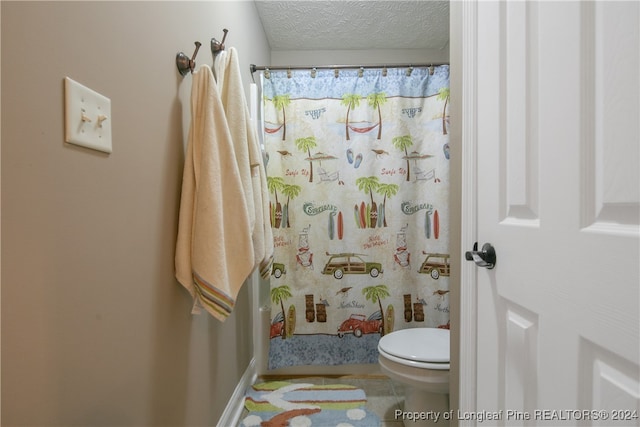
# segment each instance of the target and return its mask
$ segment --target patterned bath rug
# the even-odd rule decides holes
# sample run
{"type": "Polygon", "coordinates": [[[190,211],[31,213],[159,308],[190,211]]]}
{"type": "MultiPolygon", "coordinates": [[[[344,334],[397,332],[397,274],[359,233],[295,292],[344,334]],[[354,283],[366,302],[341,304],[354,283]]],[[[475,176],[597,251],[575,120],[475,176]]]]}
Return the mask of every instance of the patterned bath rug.
{"type": "Polygon", "coordinates": [[[318,385],[303,383],[291,383],[283,381],[272,381],[255,384],[247,390],[245,398],[245,408],[250,412],[241,420],[240,427],[377,427],[381,425],[379,417],[365,408],[366,398],[364,391],[353,386],[344,384],[318,385]]]}

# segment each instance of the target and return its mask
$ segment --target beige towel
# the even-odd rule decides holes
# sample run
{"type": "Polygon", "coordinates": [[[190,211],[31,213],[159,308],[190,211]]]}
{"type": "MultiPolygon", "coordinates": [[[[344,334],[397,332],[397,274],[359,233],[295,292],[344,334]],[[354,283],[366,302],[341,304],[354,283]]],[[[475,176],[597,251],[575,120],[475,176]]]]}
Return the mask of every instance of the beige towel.
{"type": "Polygon", "coordinates": [[[252,240],[249,214],[231,136],[211,68],[204,64],[193,75],[191,98],[191,120],[184,168],[175,262],[177,279],[194,297],[194,312],[201,306],[217,319],[224,321],[233,309],[238,292],[254,265],[252,240]]]}
{"type": "Polygon", "coordinates": [[[220,52],[215,61],[215,73],[222,102],[233,141],[239,170],[242,178],[244,191],[247,196],[248,207],[251,211],[255,267],[259,266],[261,276],[265,279],[269,277],[274,248],[272,231],[270,226],[269,201],[269,194],[266,181],[266,173],[255,125],[251,120],[241,76],[238,54],[235,48],[231,47],[228,51],[220,52]]]}

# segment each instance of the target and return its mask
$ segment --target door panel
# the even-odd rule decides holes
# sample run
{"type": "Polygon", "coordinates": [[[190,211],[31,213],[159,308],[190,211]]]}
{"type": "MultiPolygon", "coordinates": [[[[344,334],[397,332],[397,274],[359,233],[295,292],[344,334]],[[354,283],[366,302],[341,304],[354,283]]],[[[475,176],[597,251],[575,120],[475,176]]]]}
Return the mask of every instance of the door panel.
{"type": "MultiPolygon", "coordinates": [[[[538,410],[626,409],[640,414],[640,279],[639,275],[640,155],[640,40],[640,5],[635,2],[477,2],[477,185],[477,231],[479,243],[492,242],[498,255],[495,269],[478,269],[477,306],[477,410],[495,411],[500,409],[523,412],[520,420],[514,415],[501,421],[508,425],[576,425],[577,419],[548,419],[538,410]]],[[[612,419],[583,422],[587,425],[611,425],[612,419]]],[[[638,425],[639,418],[632,418],[614,425],[638,425]]]]}
{"type": "Polygon", "coordinates": [[[538,181],[539,175],[537,130],[537,74],[531,65],[539,62],[536,43],[537,31],[536,11],[537,5],[532,2],[514,2],[504,4],[501,13],[505,15],[500,28],[506,37],[500,54],[502,62],[501,71],[504,75],[499,90],[504,100],[500,112],[500,154],[502,175],[500,179],[501,198],[501,218],[514,224],[536,226],[538,222],[538,181]]]}
{"type": "Polygon", "coordinates": [[[582,7],[583,15],[581,33],[583,40],[582,83],[583,103],[582,189],[584,200],[582,218],[583,227],[610,233],[633,233],[638,227],[640,188],[640,171],[638,164],[640,149],[638,142],[640,121],[639,117],[638,94],[640,90],[638,78],[639,62],[638,38],[639,12],[638,4],[613,3],[605,4],[589,2],[582,7]],[[611,77],[613,69],[617,78],[611,77]]]}

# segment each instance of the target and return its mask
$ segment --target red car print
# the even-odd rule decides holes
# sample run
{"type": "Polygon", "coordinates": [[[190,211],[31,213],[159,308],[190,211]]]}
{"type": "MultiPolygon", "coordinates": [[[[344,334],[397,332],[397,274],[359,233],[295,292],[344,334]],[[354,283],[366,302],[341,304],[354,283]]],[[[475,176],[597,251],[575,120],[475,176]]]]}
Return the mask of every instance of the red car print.
{"type": "Polygon", "coordinates": [[[339,326],[337,335],[341,338],[346,334],[353,334],[359,338],[364,334],[377,333],[382,333],[382,328],[381,315],[379,311],[375,311],[368,319],[363,314],[353,314],[339,326]]]}
{"type": "Polygon", "coordinates": [[[271,324],[270,329],[270,338],[272,338],[285,335],[284,334],[284,320],[283,316],[281,312],[279,312],[274,318],[271,324]]]}

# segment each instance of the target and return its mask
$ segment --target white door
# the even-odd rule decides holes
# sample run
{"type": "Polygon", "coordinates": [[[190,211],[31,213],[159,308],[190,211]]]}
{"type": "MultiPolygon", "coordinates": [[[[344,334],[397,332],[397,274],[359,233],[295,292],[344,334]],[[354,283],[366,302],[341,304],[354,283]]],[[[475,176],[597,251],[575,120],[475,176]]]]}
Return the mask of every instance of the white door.
{"type": "MultiPolygon", "coordinates": [[[[640,6],[639,2],[510,2],[477,2],[477,39],[462,52],[477,62],[476,78],[477,200],[477,236],[480,246],[489,241],[498,253],[495,269],[477,267],[477,320],[476,411],[502,411],[500,425],[640,425],[639,209],[640,193],[640,85],[639,56],[640,6]],[[602,410],[606,412],[576,412],[585,409],[602,410]]],[[[486,416],[462,413],[463,417],[486,416]]]]}

